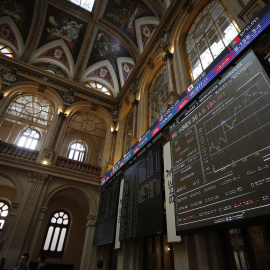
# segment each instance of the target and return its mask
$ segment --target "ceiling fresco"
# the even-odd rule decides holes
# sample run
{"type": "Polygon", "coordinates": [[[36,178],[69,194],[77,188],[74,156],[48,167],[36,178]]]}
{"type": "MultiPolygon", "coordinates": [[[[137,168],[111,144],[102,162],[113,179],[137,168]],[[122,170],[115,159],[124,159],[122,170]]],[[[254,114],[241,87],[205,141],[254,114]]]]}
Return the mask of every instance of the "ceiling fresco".
{"type": "Polygon", "coordinates": [[[11,47],[14,51],[15,59],[21,59],[29,64],[41,67],[44,63],[61,68],[67,79],[73,80],[83,85],[86,81],[93,80],[101,83],[107,87],[116,98],[133,69],[139,56],[147,45],[165,11],[165,5],[163,1],[145,0],[96,0],[92,12],[86,11],[66,0],[1,0],[0,11],[0,43],[11,47]]]}
{"type": "Polygon", "coordinates": [[[107,2],[107,4],[103,18],[107,20],[120,29],[137,45],[137,42],[135,28],[135,22],[138,18],[152,16],[156,16],[153,12],[144,2],[135,0],[111,0],[107,2]]]}
{"type": "MultiPolygon", "coordinates": [[[[101,61],[108,60],[112,66],[116,74],[119,74],[119,70],[117,61],[120,57],[124,57],[131,58],[131,56],[127,49],[114,37],[105,32],[101,30],[100,29],[97,33],[95,41],[92,50],[88,63],[88,67],[96,63],[101,61]]],[[[120,84],[120,79],[118,75],[117,78],[120,84]]]]}
{"type": "Polygon", "coordinates": [[[46,19],[43,29],[40,41],[39,46],[40,47],[47,43],[57,39],[62,39],[66,43],[72,54],[74,58],[74,62],[76,62],[78,55],[80,51],[81,44],[85,35],[87,23],[72,15],[50,5],[48,7],[46,19]]]}
{"type": "Polygon", "coordinates": [[[0,17],[7,16],[8,16],[14,21],[17,26],[24,41],[25,42],[27,38],[30,29],[34,11],[35,4],[35,0],[26,0],[22,1],[16,0],[1,0],[0,9],[0,17]]]}

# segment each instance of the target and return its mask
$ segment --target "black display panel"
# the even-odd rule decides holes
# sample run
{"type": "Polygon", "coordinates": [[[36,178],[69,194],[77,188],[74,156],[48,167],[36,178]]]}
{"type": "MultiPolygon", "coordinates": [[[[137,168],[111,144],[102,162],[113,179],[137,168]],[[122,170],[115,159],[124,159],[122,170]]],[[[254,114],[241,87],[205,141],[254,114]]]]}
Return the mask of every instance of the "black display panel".
{"type": "Polygon", "coordinates": [[[119,198],[120,184],[121,182],[119,178],[117,178],[105,188],[102,192],[100,196],[100,200],[99,205],[97,219],[95,232],[93,244],[95,246],[105,245],[106,244],[110,244],[114,242],[115,236],[117,217],[119,198]]]}
{"type": "Polygon", "coordinates": [[[161,150],[160,144],[157,144],[149,149],[141,156],[135,162],[124,174],[124,184],[120,224],[120,241],[135,239],[159,234],[163,232],[164,228],[164,205],[163,207],[164,198],[162,186],[162,173],[161,150]]]}
{"type": "Polygon", "coordinates": [[[253,52],[249,52],[246,56],[239,61],[214,84],[209,88],[203,96],[197,98],[197,102],[171,126],[171,143],[175,197],[176,229],[178,234],[183,231],[200,227],[241,220],[264,215],[270,213],[270,88],[270,80],[253,52]]]}

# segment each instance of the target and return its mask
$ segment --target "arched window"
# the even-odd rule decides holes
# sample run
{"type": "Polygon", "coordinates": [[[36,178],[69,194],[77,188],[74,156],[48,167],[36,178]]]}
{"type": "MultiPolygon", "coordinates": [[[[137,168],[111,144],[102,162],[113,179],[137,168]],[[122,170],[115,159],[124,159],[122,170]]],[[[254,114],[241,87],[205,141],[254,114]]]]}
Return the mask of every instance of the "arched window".
{"type": "Polygon", "coordinates": [[[14,54],[12,50],[7,46],[1,43],[0,44],[0,53],[1,53],[9,57],[14,58],[14,54]]]}
{"type": "Polygon", "coordinates": [[[2,116],[0,120],[0,137],[2,141],[32,149],[36,149],[39,148],[44,140],[52,120],[54,113],[54,108],[50,102],[43,97],[36,94],[24,94],[22,93],[14,98],[10,103],[7,108],[5,112],[2,116]]]}
{"type": "Polygon", "coordinates": [[[103,153],[106,134],[106,127],[103,119],[99,117],[95,114],[91,112],[82,112],[72,116],[63,142],[62,149],[60,153],[61,156],[66,156],[87,163],[94,165],[101,166],[102,162],[103,153]]]}
{"type": "Polygon", "coordinates": [[[36,130],[29,127],[28,128],[24,130],[20,137],[18,142],[17,145],[25,148],[32,149],[32,150],[36,149],[38,143],[40,139],[40,133],[36,130]]]}
{"type": "Polygon", "coordinates": [[[193,23],[189,31],[186,41],[186,50],[188,57],[189,63],[191,70],[191,74],[194,81],[222,51],[238,34],[238,30],[236,25],[234,21],[230,19],[230,18],[223,7],[219,1],[213,1],[206,6],[197,17],[193,23]]]}
{"type": "Polygon", "coordinates": [[[5,202],[4,201],[0,201],[0,232],[1,232],[5,223],[7,217],[10,210],[10,209],[9,205],[5,202]]]}
{"type": "Polygon", "coordinates": [[[168,85],[166,67],[162,66],[160,70],[158,71],[153,80],[149,91],[149,127],[151,127],[163,112],[167,109],[166,105],[164,101],[167,96],[168,92],[168,85]]]}
{"type": "Polygon", "coordinates": [[[100,91],[106,94],[107,95],[112,95],[110,90],[107,87],[100,83],[95,81],[89,81],[85,83],[84,84],[84,85],[92,89],[100,91]]]}
{"type": "Polygon", "coordinates": [[[70,222],[70,218],[68,213],[64,210],[60,210],[53,213],[48,224],[47,232],[43,246],[43,251],[47,256],[52,257],[61,257],[63,254],[64,247],[68,230],[70,222]]]}
{"type": "Polygon", "coordinates": [[[55,65],[53,65],[49,63],[38,63],[40,64],[35,65],[39,68],[48,72],[59,76],[65,78],[67,77],[66,73],[59,67],[55,65]]]}
{"type": "Polygon", "coordinates": [[[128,151],[132,146],[132,135],[133,121],[134,111],[134,107],[132,107],[132,108],[128,114],[125,126],[124,144],[124,153],[128,151]]]}
{"type": "Polygon", "coordinates": [[[68,151],[68,158],[71,159],[83,162],[84,160],[85,155],[86,151],[86,148],[84,144],[80,142],[75,142],[71,144],[68,151]]]}

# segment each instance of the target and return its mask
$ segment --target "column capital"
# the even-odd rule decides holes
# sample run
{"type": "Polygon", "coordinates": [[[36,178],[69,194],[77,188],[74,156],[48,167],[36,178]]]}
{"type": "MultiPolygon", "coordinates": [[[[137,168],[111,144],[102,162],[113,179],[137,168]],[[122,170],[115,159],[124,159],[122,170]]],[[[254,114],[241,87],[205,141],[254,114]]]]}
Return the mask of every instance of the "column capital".
{"type": "Polygon", "coordinates": [[[52,176],[44,173],[36,172],[29,172],[29,180],[30,182],[34,182],[43,184],[50,181],[52,178],[52,176]]]}
{"type": "Polygon", "coordinates": [[[171,52],[167,51],[166,52],[166,53],[162,59],[165,63],[168,59],[172,59],[173,58],[173,54],[171,52]]]}
{"type": "Polygon", "coordinates": [[[66,118],[67,114],[63,112],[60,111],[58,115],[59,115],[59,118],[66,118]]]}
{"type": "Polygon", "coordinates": [[[139,103],[140,102],[136,99],[134,99],[132,103],[132,105],[133,107],[138,105],[139,103]]]}
{"type": "Polygon", "coordinates": [[[86,227],[93,227],[97,224],[95,223],[96,221],[96,215],[91,215],[91,214],[87,216],[87,222],[86,227]]]}

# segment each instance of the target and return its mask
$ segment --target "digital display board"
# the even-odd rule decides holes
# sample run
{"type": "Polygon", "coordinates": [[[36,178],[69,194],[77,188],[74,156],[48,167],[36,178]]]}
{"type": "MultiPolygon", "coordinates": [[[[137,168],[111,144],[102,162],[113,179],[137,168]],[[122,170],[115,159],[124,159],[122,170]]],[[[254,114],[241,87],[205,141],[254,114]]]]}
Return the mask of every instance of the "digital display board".
{"type": "Polygon", "coordinates": [[[163,183],[162,174],[161,144],[156,144],[140,156],[135,162],[124,174],[124,184],[120,223],[120,234],[119,239],[122,241],[141,238],[144,237],[156,235],[162,233],[164,229],[164,196],[162,184],[163,183]]]}
{"type": "Polygon", "coordinates": [[[120,179],[118,178],[111,183],[107,186],[105,190],[102,191],[100,198],[98,212],[94,238],[93,245],[96,246],[104,245],[113,243],[115,238],[115,233],[117,218],[118,205],[120,186],[120,179]]]}
{"type": "Polygon", "coordinates": [[[270,12],[269,14],[270,4],[267,4],[261,12],[242,30],[220,54],[200,75],[185,91],[170,107],[152,126],[134,145],[130,151],[123,156],[105,176],[101,179],[101,186],[108,182],[111,177],[143,148],[143,146],[150,142],[167,124],[179,114],[181,110],[188,106],[192,99],[212,83],[215,78],[245,49],[270,25],[270,12]]]}
{"type": "Polygon", "coordinates": [[[254,53],[250,51],[243,59],[239,61],[202,95],[190,109],[181,115],[170,128],[175,199],[176,229],[178,234],[185,230],[254,217],[270,213],[270,80],[254,53]]]}

